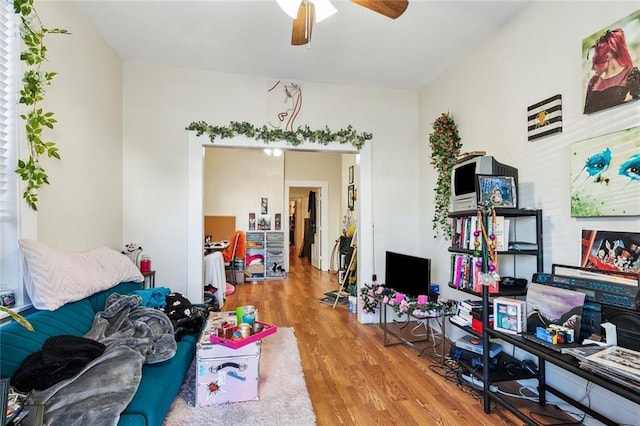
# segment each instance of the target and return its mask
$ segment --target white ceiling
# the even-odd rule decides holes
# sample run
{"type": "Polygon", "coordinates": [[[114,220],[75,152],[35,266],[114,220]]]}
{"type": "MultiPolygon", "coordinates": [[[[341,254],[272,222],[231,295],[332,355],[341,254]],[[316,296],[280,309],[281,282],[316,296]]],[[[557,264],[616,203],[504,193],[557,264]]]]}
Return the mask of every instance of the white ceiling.
{"type": "Polygon", "coordinates": [[[420,88],[475,45],[479,44],[521,10],[527,0],[483,1],[479,0],[459,1],[412,0],[404,14],[395,21],[345,0],[331,0],[339,12],[326,20],[315,25],[311,44],[306,46],[290,46],[292,20],[278,6],[274,0],[196,0],[74,0],[123,60],[181,67],[206,69],[224,73],[252,75],[266,78],[394,88],[420,88]]]}

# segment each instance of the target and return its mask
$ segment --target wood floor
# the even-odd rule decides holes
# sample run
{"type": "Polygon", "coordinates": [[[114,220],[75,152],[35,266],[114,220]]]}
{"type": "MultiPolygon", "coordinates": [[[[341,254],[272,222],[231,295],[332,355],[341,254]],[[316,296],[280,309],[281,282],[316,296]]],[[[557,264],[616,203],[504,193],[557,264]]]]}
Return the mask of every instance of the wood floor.
{"type": "MultiPolygon", "coordinates": [[[[367,424],[398,425],[521,425],[521,421],[503,408],[495,407],[489,415],[484,413],[481,399],[451,377],[443,378],[438,359],[418,355],[417,351],[405,345],[384,347],[382,329],[376,324],[362,324],[341,305],[334,310],[332,306],[318,302],[324,293],[338,288],[336,277],[327,272],[321,272],[309,266],[306,261],[294,255],[290,260],[291,264],[287,279],[238,285],[234,294],[229,296],[225,304],[225,311],[247,304],[256,305],[260,320],[282,327],[293,327],[298,340],[306,383],[312,402],[318,425],[363,425],[367,424]]],[[[561,424],[551,421],[546,424],[561,424]]]]}

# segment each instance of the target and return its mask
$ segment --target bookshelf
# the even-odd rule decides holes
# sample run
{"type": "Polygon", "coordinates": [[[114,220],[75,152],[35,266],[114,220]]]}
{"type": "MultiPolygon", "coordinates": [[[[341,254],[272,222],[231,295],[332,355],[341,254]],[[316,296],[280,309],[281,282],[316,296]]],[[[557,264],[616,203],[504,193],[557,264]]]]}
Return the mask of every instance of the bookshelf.
{"type": "MultiPolygon", "coordinates": [[[[510,273],[516,278],[523,258],[534,258],[534,265],[528,265],[530,273],[543,271],[542,210],[495,208],[497,221],[502,224],[499,229],[494,230],[490,221],[485,224],[489,233],[495,233],[498,237],[497,255],[499,259],[501,275],[506,276],[510,273]]],[[[449,213],[452,223],[452,235],[451,244],[448,250],[451,254],[450,259],[450,276],[449,287],[478,296],[482,296],[482,286],[479,281],[479,268],[475,267],[477,262],[483,262],[485,247],[481,246],[476,249],[474,232],[477,228],[477,212],[474,210],[449,213]]],[[[526,288],[502,287],[490,286],[489,291],[492,296],[518,296],[526,294],[526,288]]]]}

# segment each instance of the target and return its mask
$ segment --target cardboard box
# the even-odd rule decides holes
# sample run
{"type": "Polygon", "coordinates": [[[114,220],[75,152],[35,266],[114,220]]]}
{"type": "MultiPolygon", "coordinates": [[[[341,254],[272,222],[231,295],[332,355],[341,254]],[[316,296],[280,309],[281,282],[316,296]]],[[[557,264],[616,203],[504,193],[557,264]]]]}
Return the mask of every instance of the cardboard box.
{"type": "Polygon", "coordinates": [[[244,273],[246,277],[251,278],[256,277],[260,278],[264,277],[265,269],[264,265],[247,265],[244,273]]]}

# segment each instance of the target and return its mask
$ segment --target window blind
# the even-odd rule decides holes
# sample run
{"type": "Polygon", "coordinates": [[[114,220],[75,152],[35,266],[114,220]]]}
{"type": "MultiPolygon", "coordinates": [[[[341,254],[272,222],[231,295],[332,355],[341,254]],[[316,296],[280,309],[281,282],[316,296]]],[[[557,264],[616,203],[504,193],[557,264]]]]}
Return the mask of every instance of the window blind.
{"type": "Polygon", "coordinates": [[[16,150],[17,132],[16,128],[17,104],[17,20],[13,10],[13,1],[0,0],[0,218],[15,217],[17,201],[16,192],[17,180],[14,171],[16,167],[16,150]]]}
{"type": "Polygon", "coordinates": [[[0,287],[14,291],[18,308],[28,303],[24,294],[24,288],[21,278],[21,269],[18,242],[20,232],[19,228],[21,223],[18,190],[19,176],[13,171],[17,168],[18,130],[19,44],[20,40],[18,16],[13,11],[13,0],[0,0],[0,287]]]}

